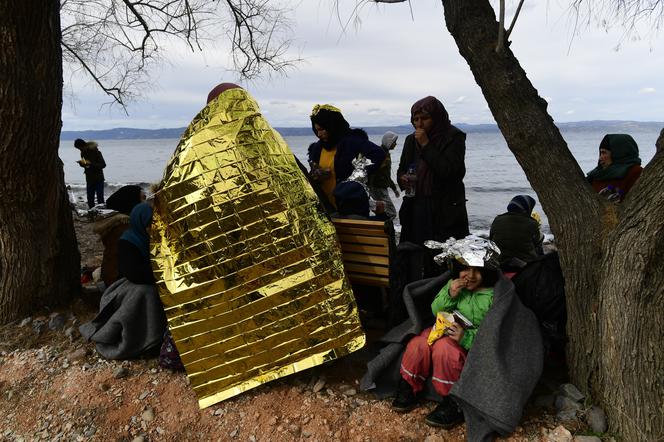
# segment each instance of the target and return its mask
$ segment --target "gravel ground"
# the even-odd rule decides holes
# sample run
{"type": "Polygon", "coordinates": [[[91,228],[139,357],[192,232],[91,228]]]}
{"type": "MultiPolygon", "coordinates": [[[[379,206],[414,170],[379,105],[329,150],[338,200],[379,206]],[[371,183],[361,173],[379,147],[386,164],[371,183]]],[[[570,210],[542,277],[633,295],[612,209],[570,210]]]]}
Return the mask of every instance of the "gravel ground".
{"type": "MultiPolygon", "coordinates": [[[[326,365],[270,383],[201,411],[184,374],[160,369],[155,358],[127,361],[105,361],[97,355],[93,345],[83,342],[76,328],[96,314],[98,295],[84,294],[65,309],[40,312],[34,316],[0,328],[0,441],[48,440],[53,441],[187,441],[194,440],[283,441],[460,441],[465,439],[465,426],[460,425],[448,431],[433,428],[424,424],[424,417],[436,404],[428,403],[405,415],[392,412],[388,401],[377,400],[372,395],[358,392],[358,385],[369,351],[363,351],[326,365]]],[[[522,425],[505,441],[573,441],[575,434],[589,434],[584,424],[576,419],[560,422],[550,397],[556,383],[550,380],[539,388],[538,396],[528,408],[522,425]]],[[[76,220],[83,265],[94,266],[101,262],[102,245],[85,220],[76,220]]]]}

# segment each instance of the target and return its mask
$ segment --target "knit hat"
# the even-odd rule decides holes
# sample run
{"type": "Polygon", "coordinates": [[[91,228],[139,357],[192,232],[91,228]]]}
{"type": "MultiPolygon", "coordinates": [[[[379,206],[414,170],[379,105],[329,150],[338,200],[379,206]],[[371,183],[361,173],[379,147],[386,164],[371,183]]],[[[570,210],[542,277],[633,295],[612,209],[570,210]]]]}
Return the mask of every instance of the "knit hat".
{"type": "Polygon", "coordinates": [[[531,197],[527,195],[516,195],[510,202],[507,207],[508,212],[516,213],[520,213],[530,215],[532,211],[536,204],[536,201],[531,197]]]}
{"type": "Polygon", "coordinates": [[[398,136],[397,134],[391,131],[387,131],[383,136],[382,139],[381,144],[383,148],[387,149],[391,149],[395,147],[398,136]]]}

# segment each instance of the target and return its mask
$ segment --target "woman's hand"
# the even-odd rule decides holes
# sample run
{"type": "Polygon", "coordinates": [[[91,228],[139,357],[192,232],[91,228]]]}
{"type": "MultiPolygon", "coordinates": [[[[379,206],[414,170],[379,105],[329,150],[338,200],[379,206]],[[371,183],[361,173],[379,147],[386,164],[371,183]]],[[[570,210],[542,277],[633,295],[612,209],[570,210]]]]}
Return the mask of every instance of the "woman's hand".
{"type": "Polygon", "coordinates": [[[461,288],[465,288],[467,286],[467,282],[465,279],[459,278],[452,280],[452,281],[449,288],[449,294],[451,298],[455,298],[457,297],[459,293],[461,288]]]}
{"type": "Polygon", "coordinates": [[[455,323],[453,323],[448,329],[448,336],[454,340],[458,343],[460,342],[464,335],[465,331],[459,324],[455,323]]]}
{"type": "Polygon", "coordinates": [[[422,147],[423,147],[429,144],[429,139],[427,134],[425,130],[421,128],[419,128],[415,130],[414,137],[418,144],[422,147]]]}

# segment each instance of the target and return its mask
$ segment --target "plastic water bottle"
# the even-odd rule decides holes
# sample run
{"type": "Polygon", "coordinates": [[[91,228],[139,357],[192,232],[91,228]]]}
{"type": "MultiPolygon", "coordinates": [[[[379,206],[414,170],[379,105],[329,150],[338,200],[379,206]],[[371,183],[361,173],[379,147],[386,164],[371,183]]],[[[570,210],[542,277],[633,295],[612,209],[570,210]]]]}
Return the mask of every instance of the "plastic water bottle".
{"type": "Polygon", "coordinates": [[[416,173],[416,169],[414,165],[411,165],[408,169],[405,175],[407,176],[408,182],[404,193],[404,197],[414,197],[416,192],[416,182],[417,178],[416,173]]]}

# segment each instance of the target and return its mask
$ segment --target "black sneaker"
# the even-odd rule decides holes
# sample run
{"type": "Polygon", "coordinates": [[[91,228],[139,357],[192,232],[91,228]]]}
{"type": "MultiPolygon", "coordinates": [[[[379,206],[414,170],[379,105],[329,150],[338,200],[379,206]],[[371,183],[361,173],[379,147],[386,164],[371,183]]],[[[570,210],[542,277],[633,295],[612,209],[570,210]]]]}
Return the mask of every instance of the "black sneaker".
{"type": "Polygon", "coordinates": [[[429,425],[448,429],[464,421],[464,417],[462,412],[458,407],[454,400],[445,395],[442,402],[430,413],[426,417],[425,422],[429,425]]]}
{"type": "Polygon", "coordinates": [[[417,406],[417,398],[409,383],[402,378],[399,383],[397,392],[396,396],[391,405],[392,409],[398,412],[409,412],[417,406]]]}

